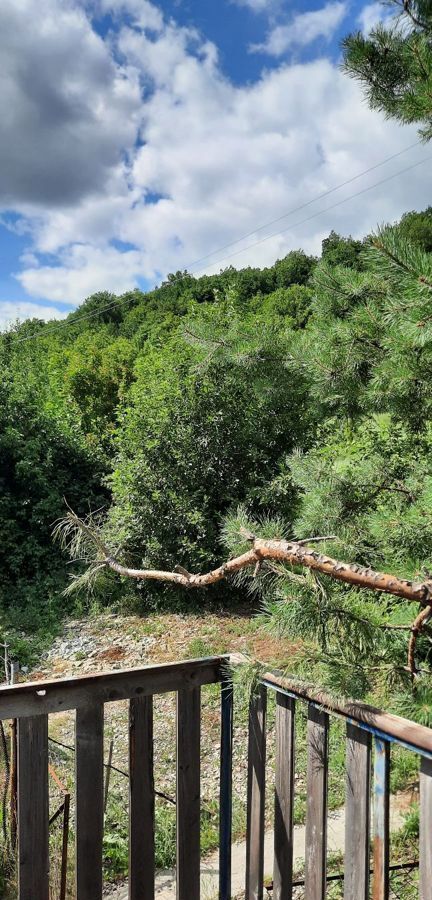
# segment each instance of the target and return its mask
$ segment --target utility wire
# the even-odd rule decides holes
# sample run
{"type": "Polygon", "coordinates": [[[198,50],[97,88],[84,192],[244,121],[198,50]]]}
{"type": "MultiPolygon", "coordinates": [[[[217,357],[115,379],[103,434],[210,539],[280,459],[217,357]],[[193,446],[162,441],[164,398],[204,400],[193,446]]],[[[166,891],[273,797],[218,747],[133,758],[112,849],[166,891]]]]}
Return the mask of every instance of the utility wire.
{"type": "MultiPolygon", "coordinates": [[[[62,328],[67,327],[71,327],[79,323],[83,320],[90,319],[98,316],[102,313],[116,307],[119,307],[132,301],[133,297],[128,297],[118,300],[118,299],[113,303],[99,309],[93,313],[83,314],[73,321],[67,320],[59,323],[55,326],[51,328],[44,328],[32,335],[27,336],[27,337],[14,339],[13,343],[19,343],[28,341],[49,334],[56,332],[62,328]]],[[[4,332],[3,334],[8,334],[8,332],[4,332]]]]}
{"type": "MultiPolygon", "coordinates": [[[[416,163],[412,164],[373,184],[297,222],[292,224],[285,229],[274,232],[247,246],[214,261],[211,265],[216,265],[259,245],[274,237],[278,236],[327,212],[415,168],[431,159],[432,157],[426,157],[416,163]]],[[[73,321],[67,320],[51,328],[44,328],[34,334],[21,338],[15,338],[13,343],[23,343],[56,332],[65,327],[69,327],[78,324],[82,321],[96,317],[107,311],[131,302],[135,298],[130,296],[114,302],[91,313],[81,315],[73,321]]],[[[349,180],[342,183],[291,211],[272,221],[274,223],[281,220],[293,212],[306,207],[352,182],[356,179],[381,166],[420,143],[416,143],[393,155],[349,180]]],[[[232,246],[249,236],[267,227],[272,223],[267,223],[244,236],[212,252],[209,256],[214,255],[227,247],[232,246]]],[[[200,262],[209,257],[201,257],[187,267],[186,271],[191,269],[200,262]]],[[[189,272],[194,276],[206,270],[202,269],[189,272]]]]}
{"type": "MultiPolygon", "coordinates": [[[[379,186],[415,168],[432,159],[432,155],[424,158],[416,163],[412,164],[385,178],[367,187],[362,189],[335,203],[301,220],[291,224],[285,229],[274,232],[247,246],[222,257],[210,265],[216,265],[242,253],[259,245],[274,237],[284,234],[288,231],[305,223],[379,186]]],[[[205,270],[196,270],[190,274],[196,275],[205,270]]]]}
{"type": "Polygon", "coordinates": [[[250,237],[254,234],[281,221],[285,218],[297,212],[330,195],[340,189],[352,183],[367,174],[379,168],[402,155],[415,147],[420,145],[421,141],[417,141],[412,144],[352,177],[328,190],[318,195],[312,199],[289,210],[277,218],[270,221],[256,228],[239,238],[232,241],[194,261],[190,267],[191,268],[208,259],[212,256],[250,237]]]}

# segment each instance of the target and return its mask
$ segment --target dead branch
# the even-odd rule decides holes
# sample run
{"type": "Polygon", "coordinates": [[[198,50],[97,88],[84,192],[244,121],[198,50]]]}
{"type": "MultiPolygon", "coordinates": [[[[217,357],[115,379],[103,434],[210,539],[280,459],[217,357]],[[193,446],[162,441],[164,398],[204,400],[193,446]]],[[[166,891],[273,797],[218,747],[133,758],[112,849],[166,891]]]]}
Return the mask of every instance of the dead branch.
{"type": "Polygon", "coordinates": [[[416,666],[415,657],[415,653],[418,636],[420,635],[432,613],[432,605],[428,605],[423,608],[414,621],[411,627],[411,633],[408,648],[408,668],[411,674],[413,680],[418,673],[418,670],[416,666]]]}
{"type": "Polygon", "coordinates": [[[109,549],[97,532],[71,511],[67,516],[68,523],[83,531],[93,541],[97,554],[96,562],[99,566],[108,568],[120,575],[139,580],[151,580],[175,584],[189,589],[206,587],[217,583],[237,572],[268,560],[278,561],[293,566],[304,567],[350,585],[387,593],[427,606],[432,605],[432,580],[415,581],[401,578],[366,567],[334,559],[308,546],[311,542],[334,540],[332,536],[319,537],[297,540],[272,540],[259,538],[249,532],[243,531],[243,535],[251,544],[251,548],[243,554],[228,560],[218,567],[206,573],[193,574],[177,565],[175,571],[151,569],[135,569],[119,563],[111,554],[109,549]]]}
{"type": "MultiPolygon", "coordinates": [[[[207,587],[217,583],[242,570],[253,567],[255,576],[265,561],[275,561],[294,567],[302,567],[356,587],[387,593],[418,603],[423,607],[412,625],[408,649],[408,668],[414,678],[416,673],[415,650],[418,636],[422,631],[432,613],[432,580],[415,581],[401,578],[366,567],[335,559],[307,546],[313,543],[335,540],[334,536],[313,537],[299,540],[265,539],[259,538],[245,529],[241,529],[241,536],[251,544],[250,549],[241,555],[228,560],[218,567],[206,573],[190,573],[180,565],[176,566],[174,571],[151,569],[135,569],[119,563],[112,555],[100,535],[93,527],[69,510],[63,526],[70,530],[71,526],[84,533],[94,544],[96,556],[92,566],[99,568],[108,568],[121,576],[142,580],[149,580],[175,584],[186,589],[207,587]]],[[[62,523],[56,526],[57,535],[61,532],[62,523]]]]}

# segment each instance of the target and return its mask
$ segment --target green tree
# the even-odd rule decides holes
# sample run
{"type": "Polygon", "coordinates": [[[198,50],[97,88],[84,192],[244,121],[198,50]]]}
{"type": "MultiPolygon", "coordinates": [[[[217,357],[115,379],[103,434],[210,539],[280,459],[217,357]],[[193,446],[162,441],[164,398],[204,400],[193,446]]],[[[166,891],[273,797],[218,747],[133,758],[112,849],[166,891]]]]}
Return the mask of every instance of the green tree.
{"type": "Polygon", "coordinates": [[[343,68],[351,76],[358,80],[362,86],[370,106],[383,112],[387,117],[394,118],[406,124],[417,123],[421,126],[420,135],[427,140],[432,137],[432,53],[431,49],[432,33],[432,9],[429,0],[390,0],[386,7],[393,7],[395,15],[392,21],[379,24],[367,37],[359,32],[349,35],[343,42],[344,61],[343,68]]]}

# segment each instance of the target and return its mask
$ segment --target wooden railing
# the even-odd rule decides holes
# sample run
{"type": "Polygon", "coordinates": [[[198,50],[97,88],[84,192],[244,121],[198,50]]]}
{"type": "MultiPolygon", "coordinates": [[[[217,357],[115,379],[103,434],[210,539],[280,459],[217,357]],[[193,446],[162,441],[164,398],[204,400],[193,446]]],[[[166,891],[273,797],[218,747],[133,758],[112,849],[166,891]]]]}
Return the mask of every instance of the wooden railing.
{"type": "MultiPolygon", "coordinates": [[[[175,691],[177,699],[177,793],[176,798],[177,830],[176,900],[200,900],[200,693],[203,685],[220,682],[222,686],[227,673],[227,657],[203,659],[54,681],[43,681],[0,688],[0,719],[17,718],[18,725],[18,900],[49,900],[48,718],[53,712],[76,710],[75,743],[75,834],[76,852],[75,893],[77,900],[102,900],[102,856],[104,789],[103,771],[104,703],[129,700],[129,900],[154,900],[155,878],[153,747],[153,695],[175,691]]],[[[231,811],[232,691],[221,690],[220,831],[220,898],[228,900],[230,887],[231,811]]]]}
{"type": "Polygon", "coordinates": [[[345,900],[369,900],[371,874],[373,900],[389,900],[390,838],[389,818],[391,745],[395,743],[420,756],[420,773],[419,900],[432,900],[432,730],[400,717],[382,712],[361,702],[339,702],[309,686],[269,672],[265,674],[250,703],[246,885],[246,900],[259,900],[263,897],[264,823],[266,744],[266,711],[268,690],[276,692],[276,731],[273,900],[291,900],[293,893],[293,817],[294,799],[295,719],[296,703],[307,702],[307,791],[304,894],[306,900],[324,900],[327,890],[327,796],[329,761],[329,732],[331,715],[341,717],[346,720],[346,769],[345,850],[343,876],[345,900]],[[370,856],[371,820],[373,845],[372,868],[370,856]]]}
{"type": "MultiPolygon", "coordinates": [[[[79,900],[102,900],[102,853],[104,796],[103,771],[104,703],[129,700],[129,900],[154,900],[155,878],[153,746],[153,695],[175,691],[177,699],[177,777],[176,800],[177,829],[176,900],[200,900],[200,695],[202,685],[221,683],[220,818],[220,846],[219,900],[231,899],[232,777],[233,705],[228,665],[235,660],[225,656],[53,681],[44,681],[0,688],[0,719],[18,719],[18,854],[19,900],[49,900],[48,715],[65,710],[76,710],[74,825],[76,848],[75,897],[79,900]]],[[[329,730],[331,716],[342,717],[346,723],[346,780],[344,886],[344,900],[367,900],[370,895],[370,822],[372,818],[373,846],[372,876],[373,900],[386,900],[389,896],[389,778],[392,742],[420,755],[420,803],[419,894],[421,900],[432,900],[432,730],[358,702],[339,702],[301,683],[270,672],[263,675],[250,703],[249,724],[245,900],[259,900],[263,897],[266,760],[266,711],[268,690],[276,693],[276,731],[273,900],[291,900],[293,893],[293,827],[296,704],[307,703],[307,786],[305,884],[305,900],[324,900],[327,886],[327,789],[329,765],[329,730]]]]}

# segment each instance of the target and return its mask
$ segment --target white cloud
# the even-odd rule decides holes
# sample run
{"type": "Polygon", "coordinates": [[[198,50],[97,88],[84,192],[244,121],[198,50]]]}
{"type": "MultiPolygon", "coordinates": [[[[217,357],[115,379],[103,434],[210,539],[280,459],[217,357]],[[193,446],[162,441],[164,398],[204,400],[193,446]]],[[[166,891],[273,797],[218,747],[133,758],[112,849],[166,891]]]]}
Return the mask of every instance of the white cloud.
{"type": "Polygon", "coordinates": [[[384,22],[394,16],[394,9],[390,8],[391,7],[386,8],[383,2],[373,2],[366,5],[361,11],[357,20],[363,34],[368,35],[380,22],[384,22]]]}
{"type": "Polygon", "coordinates": [[[347,14],[347,3],[332,0],[320,9],[296,14],[289,24],[279,24],[273,27],[268,34],[264,43],[252,45],[250,49],[254,52],[260,52],[277,57],[281,56],[289,49],[294,46],[302,47],[314,42],[319,36],[329,40],[333,35],[347,14]]]}
{"type": "MultiPolygon", "coordinates": [[[[19,202],[33,241],[17,277],[30,297],[77,304],[92,292],[104,289],[120,293],[136,285],[140,279],[157,280],[165,273],[186,267],[219,246],[309,200],[413,142],[416,131],[388,121],[368,108],[356,83],[344,76],[330,60],[322,59],[296,65],[280,64],[249,85],[236,86],[224,76],[218,63],[217,48],[192,29],[178,27],[171,20],[158,30],[131,26],[130,21],[119,28],[117,39],[110,35],[110,51],[122,60],[121,76],[127,93],[140,83],[142,93],[139,114],[140,144],[135,146],[135,127],[122,139],[124,158],[107,166],[101,187],[78,195],[73,202],[52,202],[49,193],[44,203],[19,202]],[[53,253],[53,260],[39,256],[53,253]]],[[[266,265],[300,245],[310,252],[318,252],[322,238],[332,229],[361,236],[381,221],[392,221],[406,210],[424,206],[424,169],[418,169],[303,224],[294,224],[426,154],[421,147],[338,193],[258,234],[257,239],[275,230],[286,229],[284,233],[230,258],[229,254],[254,242],[252,237],[195,268],[212,272],[225,265],[266,265]]],[[[84,97],[88,105],[94,99],[91,86],[84,97]]],[[[119,63],[113,63],[116,79],[119,63]]]]}
{"type": "Polygon", "coordinates": [[[127,70],[115,62],[109,47],[93,29],[81,6],[58,0],[2,0],[0,7],[0,53],[2,60],[0,87],[0,207],[18,209],[22,206],[59,207],[69,206],[84,196],[103,191],[112,171],[123,159],[125,149],[135,142],[141,98],[138,84],[131,68],[127,70]]]}
{"type": "Polygon", "coordinates": [[[17,277],[29,295],[59,302],[69,302],[77,305],[84,299],[93,293],[106,289],[111,292],[120,294],[136,286],[144,267],[144,261],[142,253],[136,250],[122,252],[112,247],[97,248],[91,245],[74,244],[60,254],[60,264],[53,266],[29,266],[17,277]]]}
{"type": "Polygon", "coordinates": [[[254,12],[261,12],[273,9],[278,4],[278,0],[233,0],[231,1],[237,5],[242,6],[250,8],[254,12]]]}
{"type": "Polygon", "coordinates": [[[125,13],[129,14],[132,18],[135,24],[142,28],[160,32],[163,28],[163,15],[156,5],[148,0],[99,0],[99,9],[104,13],[111,13],[121,15],[125,13]]]}
{"type": "Polygon", "coordinates": [[[68,315],[68,311],[63,310],[30,302],[20,302],[16,303],[9,301],[0,301],[0,330],[4,330],[14,324],[17,320],[21,321],[34,318],[48,321],[51,319],[63,319],[68,315]]]}

